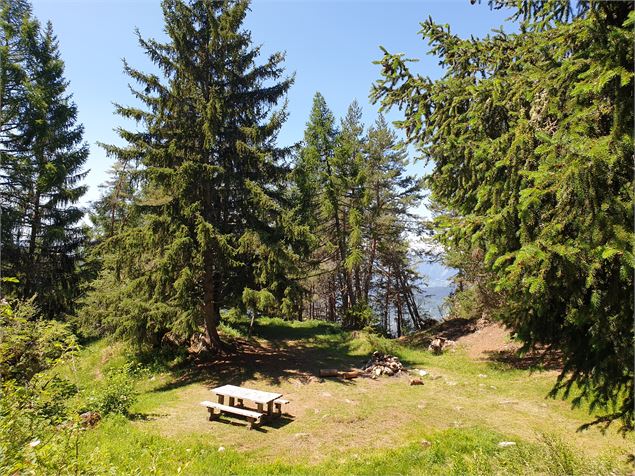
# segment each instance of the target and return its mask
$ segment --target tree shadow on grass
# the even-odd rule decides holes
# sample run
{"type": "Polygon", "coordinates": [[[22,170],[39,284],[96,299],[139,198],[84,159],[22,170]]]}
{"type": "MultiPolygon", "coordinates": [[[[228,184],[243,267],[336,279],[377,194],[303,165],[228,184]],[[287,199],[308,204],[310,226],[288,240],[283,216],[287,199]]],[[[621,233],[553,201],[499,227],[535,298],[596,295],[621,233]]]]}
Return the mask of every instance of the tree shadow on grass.
{"type": "Polygon", "coordinates": [[[456,340],[462,337],[474,333],[483,323],[477,318],[468,319],[462,318],[454,318],[443,320],[427,329],[399,339],[404,343],[411,346],[424,348],[428,347],[434,338],[441,337],[451,340],[456,340]]]}
{"type": "MultiPolygon", "coordinates": [[[[351,355],[351,347],[350,336],[327,323],[321,323],[308,327],[293,327],[275,322],[255,327],[257,337],[269,336],[269,340],[265,341],[256,339],[235,339],[233,343],[238,348],[237,352],[226,355],[218,355],[202,354],[192,357],[188,366],[171,369],[174,380],[152,390],[156,392],[168,391],[194,383],[204,383],[212,387],[228,384],[240,386],[245,382],[256,378],[271,385],[278,385],[282,382],[296,378],[302,383],[306,381],[315,381],[321,368],[336,368],[344,370],[361,365],[366,359],[351,355]]],[[[340,379],[333,379],[344,385],[353,385],[352,380],[340,379]]]]}
{"type": "Polygon", "coordinates": [[[138,412],[136,413],[132,413],[128,414],[128,419],[132,421],[153,421],[158,419],[167,417],[169,415],[162,413],[146,413],[138,412]]]}
{"type": "MultiPolygon", "coordinates": [[[[258,426],[253,427],[253,431],[261,433],[267,433],[272,430],[276,430],[288,425],[294,421],[294,417],[287,415],[281,416],[270,420],[266,420],[258,426]]],[[[214,424],[219,423],[233,426],[246,428],[248,424],[246,420],[238,418],[238,417],[222,415],[209,424],[214,424]]]]}
{"type": "Polygon", "coordinates": [[[563,366],[562,353],[553,350],[549,351],[537,349],[521,355],[517,350],[508,350],[490,351],[486,352],[490,364],[497,368],[526,370],[535,371],[545,371],[562,370],[563,366]]]}

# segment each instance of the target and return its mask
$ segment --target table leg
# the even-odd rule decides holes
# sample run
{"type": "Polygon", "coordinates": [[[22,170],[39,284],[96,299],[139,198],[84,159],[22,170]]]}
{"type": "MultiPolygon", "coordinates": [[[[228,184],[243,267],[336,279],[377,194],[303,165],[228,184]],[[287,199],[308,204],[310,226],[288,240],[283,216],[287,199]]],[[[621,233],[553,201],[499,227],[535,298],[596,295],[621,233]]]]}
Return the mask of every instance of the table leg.
{"type": "Polygon", "coordinates": [[[229,406],[234,406],[235,400],[235,398],[233,397],[229,397],[229,406]]]}
{"type": "Polygon", "coordinates": [[[221,394],[217,395],[218,399],[218,403],[222,405],[223,403],[224,405],[224,395],[219,395],[221,394]]]}
{"type": "Polygon", "coordinates": [[[273,415],[273,401],[269,401],[267,405],[267,413],[268,417],[272,417],[273,415]]]}

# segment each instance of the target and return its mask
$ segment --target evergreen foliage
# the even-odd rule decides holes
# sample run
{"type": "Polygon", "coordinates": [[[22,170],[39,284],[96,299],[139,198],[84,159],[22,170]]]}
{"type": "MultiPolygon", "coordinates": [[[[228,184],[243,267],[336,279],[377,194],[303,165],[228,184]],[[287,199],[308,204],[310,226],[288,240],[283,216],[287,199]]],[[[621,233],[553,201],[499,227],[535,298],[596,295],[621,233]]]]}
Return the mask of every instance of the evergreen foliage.
{"type": "Polygon", "coordinates": [[[30,11],[26,3],[19,2],[12,6],[4,5],[3,41],[7,46],[3,51],[3,64],[9,64],[3,72],[3,103],[6,107],[3,116],[1,177],[2,175],[3,247],[2,265],[4,273],[17,277],[20,283],[17,292],[23,298],[37,295],[36,302],[39,312],[46,317],[58,317],[72,310],[80,279],[78,268],[86,233],[80,222],[84,213],[76,205],[87,189],[80,183],[86,174],[81,170],[88,156],[88,146],[82,142],[83,127],[76,124],[77,109],[67,92],[68,83],[64,78],[64,66],[50,22],[43,30],[38,22],[30,17],[30,11]]]}
{"type": "Polygon", "coordinates": [[[132,93],[143,104],[143,108],[117,106],[117,113],[138,123],[139,131],[119,130],[120,135],[129,145],[105,147],[122,165],[138,159],[142,173],[140,194],[136,204],[140,215],[138,225],[123,228],[108,241],[113,253],[100,277],[109,281],[109,295],[93,297],[110,301],[110,320],[120,332],[140,343],[159,343],[162,335],[170,331],[184,337],[192,336],[203,324],[209,344],[217,349],[224,348],[217,332],[221,308],[243,306],[242,297],[246,288],[259,292],[268,286],[276,288],[268,291],[281,298],[292,293],[276,279],[288,272],[285,265],[294,262],[292,243],[285,240],[288,222],[285,207],[284,185],[288,171],[284,161],[291,149],[276,146],[277,134],[286,117],[285,109],[274,109],[292,84],[292,79],[284,76],[282,53],[274,53],[262,64],[257,63],[260,48],[252,46],[251,34],[242,27],[248,8],[248,1],[167,0],[162,3],[167,43],[139,38],[140,45],[161,73],[145,73],[125,64],[125,72],[141,86],[132,93]]]}
{"type": "MultiPolygon", "coordinates": [[[[312,230],[313,236],[307,255],[313,267],[304,283],[307,290],[309,316],[341,321],[346,327],[357,328],[379,323],[387,330],[389,326],[388,311],[394,306],[397,320],[401,323],[405,300],[414,328],[421,324],[419,309],[414,297],[418,275],[413,271],[407,234],[413,230],[416,220],[411,211],[421,200],[421,182],[405,172],[407,161],[405,150],[382,116],[366,133],[361,120],[362,111],[356,101],[352,103],[338,128],[323,96],[317,92],[294,173],[296,213],[298,220],[312,230]],[[384,318],[377,323],[381,309],[384,318]]],[[[399,323],[397,333],[402,331],[399,323]]]]}
{"type": "Polygon", "coordinates": [[[477,276],[489,299],[486,310],[512,328],[528,348],[542,344],[563,351],[564,369],[552,393],[572,397],[575,406],[586,400],[607,412],[597,423],[621,419],[624,429],[633,429],[633,240],[633,25],[635,15],[627,2],[579,2],[578,8],[568,2],[492,2],[492,6],[516,5],[516,18],[521,21],[518,35],[497,31],[482,39],[461,39],[430,19],[422,23],[421,33],[446,71],[437,81],[411,73],[404,56],[385,53],[380,62],[383,78],[376,83],[372,97],[384,107],[398,106],[406,112],[400,126],[434,168],[427,179],[433,205],[438,212],[434,227],[437,239],[451,255],[455,266],[466,269],[459,256],[469,257],[470,275],[477,276]]]}
{"type": "Polygon", "coordinates": [[[62,357],[78,350],[78,344],[68,325],[52,320],[36,320],[37,312],[32,301],[16,301],[12,307],[5,302],[0,302],[0,381],[7,381],[13,380],[23,385],[28,382],[38,373],[50,367],[62,357]]]}

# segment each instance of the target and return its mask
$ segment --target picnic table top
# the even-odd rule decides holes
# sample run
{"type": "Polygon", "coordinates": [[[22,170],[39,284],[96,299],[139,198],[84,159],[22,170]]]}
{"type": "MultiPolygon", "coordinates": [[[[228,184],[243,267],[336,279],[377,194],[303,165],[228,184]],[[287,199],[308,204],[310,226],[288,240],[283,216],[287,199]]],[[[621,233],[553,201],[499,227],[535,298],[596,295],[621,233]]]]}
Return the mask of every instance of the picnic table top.
{"type": "Polygon", "coordinates": [[[278,398],[282,397],[282,394],[268,392],[231,385],[226,385],[212,389],[215,394],[240,399],[244,399],[259,403],[268,403],[278,398]]]}

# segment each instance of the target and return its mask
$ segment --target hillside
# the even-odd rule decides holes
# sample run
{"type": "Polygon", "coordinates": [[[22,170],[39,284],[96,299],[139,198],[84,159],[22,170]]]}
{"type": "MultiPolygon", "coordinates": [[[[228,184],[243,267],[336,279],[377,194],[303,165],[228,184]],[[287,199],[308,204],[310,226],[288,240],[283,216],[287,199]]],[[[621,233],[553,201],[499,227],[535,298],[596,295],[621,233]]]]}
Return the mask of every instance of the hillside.
{"type": "MultiPolygon", "coordinates": [[[[555,377],[554,372],[532,372],[474,358],[461,346],[438,357],[414,345],[400,344],[360,332],[347,333],[332,324],[316,321],[291,324],[281,320],[267,319],[257,325],[254,339],[249,341],[241,336],[242,324],[235,324],[231,332],[241,352],[215,361],[175,362],[147,365],[137,382],[138,398],[130,417],[108,417],[84,434],[78,451],[83,455],[87,470],[125,474],[468,474],[627,474],[627,453],[634,443],[610,431],[605,435],[594,429],[579,433],[575,430],[589,418],[584,409],[571,410],[567,402],[544,399],[555,377]],[[284,418],[249,432],[242,421],[224,420],[209,423],[199,402],[211,398],[210,388],[227,383],[282,393],[290,401],[284,418]],[[424,385],[410,386],[408,376],[340,380],[316,378],[320,368],[343,368],[362,365],[374,349],[397,355],[409,369],[425,369],[424,385]],[[502,442],[516,443],[508,447],[498,446],[502,442]]],[[[108,368],[126,361],[125,349],[102,340],[85,348],[74,364],[57,370],[83,388],[99,389],[108,368]]]]}

